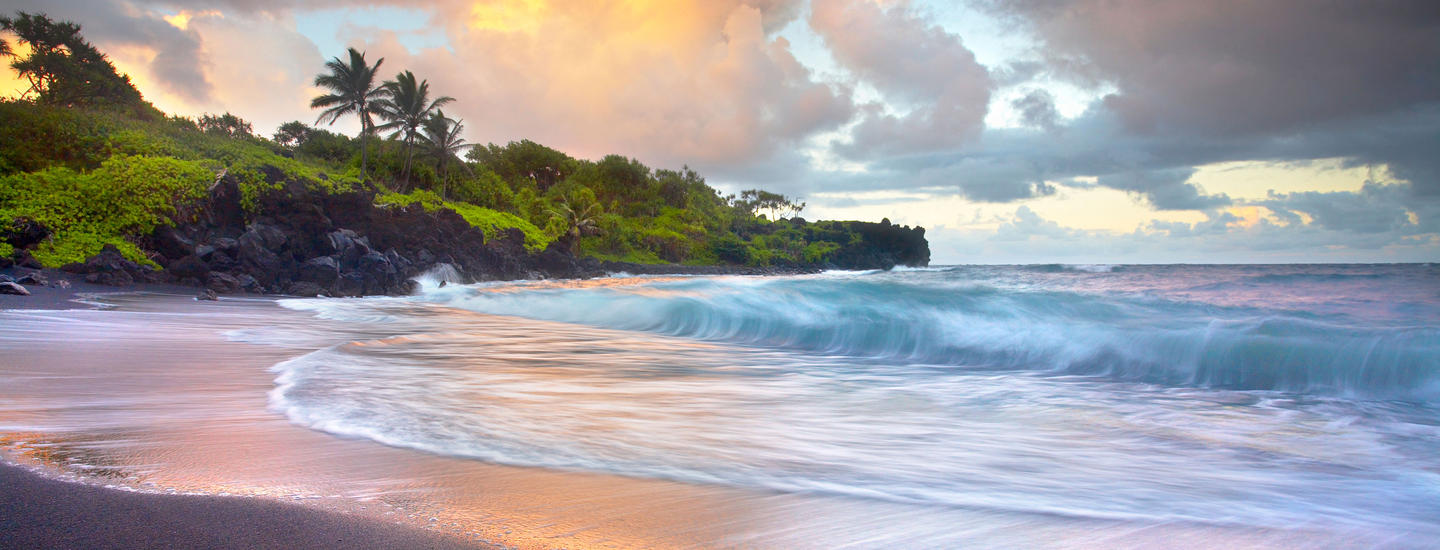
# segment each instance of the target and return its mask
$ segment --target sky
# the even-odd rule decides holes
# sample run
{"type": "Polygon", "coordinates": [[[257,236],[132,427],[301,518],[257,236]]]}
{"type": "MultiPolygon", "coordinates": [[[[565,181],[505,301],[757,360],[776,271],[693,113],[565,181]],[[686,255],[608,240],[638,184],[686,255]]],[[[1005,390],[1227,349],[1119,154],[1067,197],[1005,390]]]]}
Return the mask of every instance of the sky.
{"type": "MultiPolygon", "coordinates": [[[[1219,0],[1200,2],[1157,0],[628,0],[608,2],[587,0],[10,0],[7,6],[74,21],[161,110],[186,115],[226,111],[241,115],[265,135],[289,119],[314,123],[312,80],[326,61],[352,46],[379,60],[386,78],[407,68],[456,101],[446,113],[464,120],[471,143],[534,140],[584,159],[619,153],[658,168],[693,167],[723,191],[762,188],[803,198],[806,218],[881,220],[926,227],[934,263],[1248,263],[1440,261],[1440,4],[1433,1],[1219,0]]],[[[343,120],[334,129],[353,134],[359,125],[343,120]]]]}

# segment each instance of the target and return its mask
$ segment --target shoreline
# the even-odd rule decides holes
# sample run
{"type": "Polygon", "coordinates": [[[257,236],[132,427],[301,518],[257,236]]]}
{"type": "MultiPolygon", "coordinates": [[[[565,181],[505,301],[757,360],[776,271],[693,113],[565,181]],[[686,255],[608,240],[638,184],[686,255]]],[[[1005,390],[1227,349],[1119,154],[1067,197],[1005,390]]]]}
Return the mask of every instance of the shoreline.
{"type": "MultiPolygon", "coordinates": [[[[1207,548],[1222,542],[1249,547],[1289,547],[1301,542],[1325,541],[1357,546],[1377,541],[1368,533],[1331,532],[1310,524],[1289,529],[1061,516],[997,509],[925,505],[800,491],[792,492],[585,471],[506,465],[388,445],[370,438],[337,435],[290,422],[267,404],[276,377],[270,366],[335,341],[370,341],[408,332],[403,327],[374,330],[268,304],[270,296],[205,302],[180,294],[142,294],[111,289],[104,311],[83,310],[84,303],[59,312],[0,311],[16,330],[0,332],[0,352],[11,366],[0,371],[0,426],[0,455],[43,478],[80,489],[38,484],[38,501],[7,494],[0,529],[16,525],[37,531],[24,541],[0,540],[0,547],[27,545],[73,547],[132,547],[150,535],[75,543],[69,536],[120,536],[112,522],[166,539],[139,546],[207,547],[218,536],[229,546],[281,547],[263,538],[245,541],[224,535],[245,518],[212,524],[215,531],[187,531],[190,540],[173,540],[167,521],[184,522],[184,514],[213,515],[206,507],[234,499],[340,515],[338,540],[314,544],[284,540],[285,546],[355,547],[343,521],[372,525],[393,534],[415,529],[472,543],[522,548],[589,547],[731,547],[822,548],[865,541],[876,546],[902,546],[920,541],[936,546],[1140,548],[1158,546],[1207,548]],[[115,516],[100,502],[92,515],[64,500],[69,493],[82,500],[134,494],[115,516]],[[258,328],[296,336],[277,343],[222,335],[258,328]],[[143,506],[176,506],[166,516],[129,513],[143,506]]],[[[550,323],[468,313],[456,330],[493,335],[495,345],[567,329],[550,323]]],[[[279,508],[254,512],[289,529],[301,521],[279,508]]],[[[666,340],[665,336],[624,336],[626,342],[666,340]]],[[[390,547],[443,547],[412,540],[390,547]]]]}
{"type": "Polygon", "coordinates": [[[283,549],[294,548],[343,549],[360,547],[383,548],[495,548],[446,534],[407,527],[397,523],[382,523],[360,516],[325,511],[302,505],[252,497],[153,494],[102,487],[85,482],[58,479],[0,460],[0,523],[0,548],[135,548],[150,547],[283,549]]]}
{"type": "MultiPolygon", "coordinates": [[[[207,286],[176,283],[145,283],[139,282],[118,286],[98,284],[84,281],[83,277],[54,268],[34,269],[19,267],[0,268],[0,274],[16,279],[32,273],[44,276],[50,284],[42,285],[22,285],[31,295],[25,296],[0,293],[0,310],[64,310],[93,308],[98,309],[104,306],[85,302],[86,298],[103,295],[143,293],[195,296],[206,291],[207,286]],[[65,286],[54,286],[63,280],[65,286]]],[[[648,276],[678,275],[687,276],[780,276],[820,273],[820,269],[732,266],[700,266],[631,264],[615,262],[605,262],[605,277],[621,274],[648,276]]],[[[240,298],[305,298],[314,296],[234,292],[216,294],[221,297],[240,298]]],[[[542,280],[583,280],[597,277],[555,277],[542,280]]],[[[497,279],[489,282],[519,281],[524,279],[497,279]]],[[[390,296],[386,294],[371,294],[357,297],[390,296]]]]}

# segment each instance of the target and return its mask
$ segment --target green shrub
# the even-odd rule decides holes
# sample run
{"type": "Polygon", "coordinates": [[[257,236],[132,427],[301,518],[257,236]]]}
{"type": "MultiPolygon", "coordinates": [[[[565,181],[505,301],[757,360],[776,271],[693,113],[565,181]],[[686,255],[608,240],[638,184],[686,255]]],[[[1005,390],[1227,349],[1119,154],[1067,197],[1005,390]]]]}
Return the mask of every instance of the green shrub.
{"type": "Polygon", "coordinates": [[[508,229],[519,229],[525,236],[525,246],[529,251],[543,251],[554,239],[533,224],[513,214],[462,202],[444,201],[436,194],[427,190],[417,190],[408,194],[386,193],[377,196],[377,203],[382,204],[406,206],[418,203],[428,211],[447,209],[453,210],[463,218],[472,226],[482,230],[487,241],[494,236],[508,229]]]}
{"type": "Polygon", "coordinates": [[[114,244],[127,258],[140,263],[155,265],[127,238],[148,234],[160,225],[170,224],[178,206],[186,206],[202,199],[215,174],[205,163],[162,157],[116,156],[107,160],[95,171],[84,173],[61,167],[0,178],[0,224],[22,216],[35,220],[51,230],[53,236],[35,247],[33,254],[44,266],[55,267],[83,260],[99,252],[105,244],[114,244]]]}

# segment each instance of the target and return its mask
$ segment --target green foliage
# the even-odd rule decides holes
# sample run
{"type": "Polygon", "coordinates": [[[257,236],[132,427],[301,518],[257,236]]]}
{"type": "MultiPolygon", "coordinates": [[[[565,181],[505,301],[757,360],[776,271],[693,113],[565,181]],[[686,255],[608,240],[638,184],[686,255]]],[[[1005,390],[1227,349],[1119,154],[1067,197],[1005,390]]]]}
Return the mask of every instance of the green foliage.
{"type": "Polygon", "coordinates": [[[452,210],[490,237],[517,228],[531,251],[542,250],[558,239],[576,253],[606,259],[648,263],[780,265],[871,265],[893,261],[928,262],[922,229],[856,222],[806,222],[796,217],[806,205],[797,199],[758,189],[744,191],[739,198],[721,195],[693,170],[655,170],[632,158],[612,154],[597,161],[581,160],[528,140],[471,148],[462,138],[463,125],[438,111],[451,98],[430,96],[428,84],[406,70],[383,86],[376,83],[381,60],[369,65],[362,53],[351,48],[348,61],[332,58],[314,84],[328,92],[312,100],[322,123],[357,115],[362,127],[360,140],[294,122],[283,124],[272,141],[254,135],[250,124],[234,114],[166,118],[149,106],[100,53],[78,36],[79,27],[21,13],[16,19],[0,18],[0,23],[41,53],[16,62],[21,75],[32,83],[30,99],[0,103],[0,223],[25,215],[53,229],[55,235],[33,252],[50,266],[83,259],[112,243],[133,260],[149,262],[131,240],[180,215],[219,176],[236,180],[244,208],[253,215],[267,192],[300,187],[331,193],[379,190],[379,203],[452,210]],[[392,141],[370,140],[375,114],[384,115],[392,141]],[[468,148],[464,162],[456,156],[468,148]]]}
{"type": "Polygon", "coordinates": [[[528,140],[524,140],[517,142],[511,142],[503,147],[492,144],[482,147],[474,147],[467,155],[467,159],[484,166],[497,174],[518,192],[523,187],[532,187],[540,192],[544,192],[574,172],[578,163],[567,155],[559,151],[528,140]]]}
{"type": "Polygon", "coordinates": [[[148,234],[157,226],[172,223],[172,217],[205,196],[205,191],[215,175],[206,163],[166,157],[115,156],[103,162],[98,169],[88,173],[77,172],[65,167],[54,167],[37,172],[14,174],[0,178],[0,224],[22,217],[37,221],[52,231],[52,236],[32,252],[45,266],[56,267],[73,262],[79,262],[96,253],[106,244],[114,244],[131,261],[153,265],[143,252],[125,238],[148,234]]]}
{"type": "Polygon", "coordinates": [[[373,116],[379,112],[380,103],[389,93],[375,82],[378,69],[383,63],[383,58],[369,66],[364,53],[350,47],[347,52],[348,62],[336,57],[325,63],[327,72],[316,76],[314,85],[329,92],[311,99],[311,108],[324,108],[316,123],[325,122],[332,124],[341,117],[355,114],[361,122],[361,159],[360,170],[362,180],[369,175],[367,169],[369,149],[366,142],[373,130],[373,116]]]}
{"type": "Polygon", "coordinates": [[[312,159],[330,164],[347,163],[357,155],[359,151],[358,143],[346,136],[330,132],[326,130],[311,128],[294,147],[295,154],[299,157],[312,159]]]}
{"type": "Polygon", "coordinates": [[[308,125],[299,121],[291,121],[282,124],[272,136],[273,141],[282,146],[292,150],[309,141],[314,130],[308,125]]]}
{"type": "Polygon", "coordinates": [[[832,259],[834,253],[841,248],[840,244],[828,241],[816,241],[805,246],[803,256],[805,262],[815,264],[824,263],[832,259]]]}
{"type": "Polygon", "coordinates": [[[457,200],[497,210],[515,212],[516,201],[514,191],[493,172],[482,166],[476,166],[472,175],[461,178],[451,188],[452,196],[457,200]]]}
{"type": "Polygon", "coordinates": [[[448,209],[455,211],[472,226],[483,230],[487,240],[509,229],[518,229],[525,235],[525,247],[533,252],[544,250],[554,239],[533,224],[510,213],[495,210],[467,203],[442,200],[438,195],[427,190],[417,190],[407,194],[387,193],[377,196],[376,203],[384,205],[409,206],[417,203],[429,211],[448,209]]]}
{"type": "Polygon", "coordinates": [[[758,189],[749,189],[742,192],[739,199],[734,202],[736,208],[750,215],[767,215],[769,219],[774,220],[796,217],[806,207],[806,203],[797,201],[784,195],[758,189]]]}
{"type": "Polygon", "coordinates": [[[0,126],[0,174],[38,171],[54,166],[64,166],[77,171],[93,170],[113,156],[160,156],[206,162],[218,173],[222,168],[239,179],[242,189],[251,199],[265,189],[277,188],[282,181],[301,181],[309,187],[335,193],[359,189],[359,174],[347,166],[327,163],[317,159],[302,160],[283,156],[284,148],[255,139],[235,139],[226,134],[201,132],[195,122],[184,119],[140,120],[109,111],[59,108],[23,102],[0,102],[0,119],[8,122],[0,126]]]}
{"type": "Polygon", "coordinates": [[[6,242],[0,241],[0,257],[6,258],[11,257],[14,253],[15,249],[12,245],[6,242]]]}
{"type": "Polygon", "coordinates": [[[203,114],[195,125],[202,131],[208,134],[232,138],[254,138],[253,129],[250,123],[226,111],[223,115],[203,114]]]}

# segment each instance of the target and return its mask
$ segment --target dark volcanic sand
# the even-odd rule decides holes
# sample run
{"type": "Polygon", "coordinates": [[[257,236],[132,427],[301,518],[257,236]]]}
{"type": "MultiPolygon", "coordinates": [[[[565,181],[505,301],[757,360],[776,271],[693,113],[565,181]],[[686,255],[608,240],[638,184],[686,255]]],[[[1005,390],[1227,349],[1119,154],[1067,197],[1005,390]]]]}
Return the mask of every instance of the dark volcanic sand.
{"type": "Polygon", "coordinates": [[[361,517],[325,512],[297,505],[252,498],[167,495],[129,492],[43,478],[22,468],[0,464],[0,548],[347,548],[476,548],[481,546],[436,533],[413,529],[361,517]]]}

